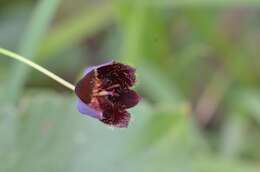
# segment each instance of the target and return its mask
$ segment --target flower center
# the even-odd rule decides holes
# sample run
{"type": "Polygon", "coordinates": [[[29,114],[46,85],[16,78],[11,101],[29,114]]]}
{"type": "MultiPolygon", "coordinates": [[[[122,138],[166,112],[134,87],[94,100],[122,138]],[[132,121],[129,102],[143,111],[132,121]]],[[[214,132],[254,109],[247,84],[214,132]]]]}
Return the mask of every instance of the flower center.
{"type": "Polygon", "coordinates": [[[117,96],[118,94],[117,92],[116,94],[115,88],[117,88],[121,86],[118,84],[113,85],[106,88],[102,88],[101,85],[102,84],[97,84],[97,89],[94,89],[93,95],[94,97],[107,96],[117,96]]]}

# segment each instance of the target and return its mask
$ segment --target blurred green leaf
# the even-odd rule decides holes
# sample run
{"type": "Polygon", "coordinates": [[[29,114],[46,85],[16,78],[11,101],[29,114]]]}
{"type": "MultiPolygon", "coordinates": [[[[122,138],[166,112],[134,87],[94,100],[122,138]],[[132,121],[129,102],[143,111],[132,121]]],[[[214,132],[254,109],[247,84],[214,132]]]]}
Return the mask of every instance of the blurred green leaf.
{"type": "Polygon", "coordinates": [[[256,164],[245,163],[240,161],[235,161],[225,160],[215,157],[210,156],[206,156],[204,157],[200,157],[196,159],[193,164],[194,166],[195,171],[202,172],[217,172],[221,171],[228,172],[255,172],[259,171],[259,166],[256,164]]]}
{"type": "MultiPolygon", "coordinates": [[[[42,0],[40,1],[39,1],[35,9],[31,19],[29,23],[28,28],[23,36],[21,40],[20,45],[18,52],[26,57],[32,59],[34,58],[36,52],[41,40],[43,37],[46,31],[59,4],[59,0],[42,0]]],[[[19,63],[21,62],[16,62],[12,67],[10,76],[11,75],[12,76],[6,84],[6,86],[5,90],[6,94],[4,96],[6,102],[13,102],[17,101],[17,99],[21,94],[24,85],[26,81],[27,75],[30,72],[29,67],[25,66],[26,65],[19,63]]]]}
{"type": "Polygon", "coordinates": [[[214,49],[219,53],[215,54],[219,57],[218,58],[223,60],[223,64],[228,72],[233,75],[233,79],[239,79],[244,82],[256,82],[255,77],[251,74],[254,73],[254,68],[251,68],[250,62],[252,62],[247,58],[251,58],[249,54],[246,53],[244,49],[240,47],[239,41],[233,42],[223,35],[219,30],[221,29],[220,22],[218,14],[216,8],[212,7],[208,14],[204,15],[206,11],[202,11],[198,8],[189,8],[185,10],[185,14],[189,20],[192,26],[199,38],[208,43],[210,47],[214,50],[214,49]]]}
{"type": "Polygon", "coordinates": [[[237,114],[240,112],[230,112],[229,115],[223,125],[222,131],[221,134],[220,151],[224,158],[234,159],[239,156],[240,153],[241,155],[242,149],[242,145],[243,145],[245,141],[243,138],[245,137],[246,131],[247,121],[241,114],[237,114]]]}
{"type": "Polygon", "coordinates": [[[0,167],[0,171],[9,171],[16,161],[17,152],[15,150],[16,135],[17,125],[17,112],[15,107],[11,105],[5,105],[7,104],[1,102],[0,117],[0,138],[1,136],[0,143],[0,159],[1,163],[0,167]]]}
{"type": "Polygon", "coordinates": [[[19,120],[13,116],[13,111],[8,110],[8,113],[1,111],[1,127],[1,142],[0,152],[1,164],[0,171],[46,171],[80,171],[84,170],[97,171],[104,171],[109,166],[112,171],[117,168],[116,163],[124,160],[119,158],[122,156],[127,157],[127,151],[131,142],[129,142],[138,131],[149,116],[149,106],[143,103],[137,108],[131,110],[134,120],[131,124],[128,129],[110,129],[99,121],[90,117],[79,114],[76,110],[75,103],[75,99],[68,96],[62,96],[49,92],[43,92],[35,91],[23,98],[19,106],[19,120]],[[99,165],[102,161],[102,166],[99,165]]]}
{"type": "Polygon", "coordinates": [[[183,98],[181,94],[178,91],[169,81],[166,76],[159,71],[157,70],[159,69],[154,68],[150,65],[142,64],[141,66],[136,69],[138,70],[140,79],[139,80],[141,89],[142,88],[144,88],[143,92],[155,102],[159,104],[164,105],[170,106],[174,109],[175,106],[179,107],[178,106],[183,103],[183,98]]]}
{"type": "Polygon", "coordinates": [[[139,134],[138,137],[145,137],[138,142],[140,149],[148,149],[155,144],[161,141],[161,139],[169,134],[169,132],[175,132],[176,134],[180,132],[177,128],[180,126],[186,125],[185,124],[183,119],[185,114],[175,111],[177,112],[166,112],[160,111],[158,112],[154,112],[150,119],[147,122],[143,127],[143,131],[140,132],[140,136],[139,134]]]}
{"type": "Polygon", "coordinates": [[[111,5],[104,5],[90,11],[88,8],[84,10],[79,14],[64,21],[53,28],[48,35],[43,41],[42,45],[40,48],[39,53],[40,57],[45,58],[58,52],[60,52],[68,47],[80,42],[80,41],[102,29],[113,19],[113,11],[111,5]]]}
{"type": "Polygon", "coordinates": [[[258,90],[250,89],[252,90],[244,91],[240,91],[240,92],[235,98],[240,101],[236,102],[235,102],[238,107],[245,113],[249,114],[250,115],[260,124],[260,92],[258,90]]]}
{"type": "MultiPolygon", "coordinates": [[[[1,118],[1,121],[6,123],[9,133],[5,132],[6,143],[12,143],[10,146],[1,142],[0,152],[2,163],[1,170],[8,171],[36,171],[80,171],[84,170],[93,171],[122,171],[122,169],[129,170],[143,168],[147,170],[161,168],[163,164],[168,164],[167,168],[187,168],[186,163],[177,164],[187,156],[187,127],[185,111],[181,111],[175,115],[165,112],[165,116],[158,112],[156,116],[150,116],[153,110],[143,101],[138,107],[131,110],[134,120],[128,129],[110,129],[97,120],[80,114],[76,112],[75,103],[75,99],[68,96],[59,95],[52,92],[44,92],[34,91],[23,98],[19,105],[19,110],[21,114],[16,118],[9,120],[1,118]],[[154,153],[145,153],[148,147],[143,147],[137,152],[133,147],[133,143],[138,143],[143,134],[147,137],[146,143],[154,153]],[[168,157],[172,155],[171,150],[175,152],[173,159],[155,161],[154,156],[159,153],[159,157],[168,157]],[[165,135],[162,140],[151,135],[165,135]],[[169,127],[164,127],[166,121],[169,127]],[[179,159],[182,152],[182,158],[178,160],[177,156],[179,159]],[[158,144],[150,144],[156,142],[158,144]],[[160,153],[165,152],[165,155],[160,153]]],[[[1,112],[1,117],[4,117],[5,113],[1,112]]],[[[10,111],[8,117],[13,113],[14,112],[10,111]]]]}

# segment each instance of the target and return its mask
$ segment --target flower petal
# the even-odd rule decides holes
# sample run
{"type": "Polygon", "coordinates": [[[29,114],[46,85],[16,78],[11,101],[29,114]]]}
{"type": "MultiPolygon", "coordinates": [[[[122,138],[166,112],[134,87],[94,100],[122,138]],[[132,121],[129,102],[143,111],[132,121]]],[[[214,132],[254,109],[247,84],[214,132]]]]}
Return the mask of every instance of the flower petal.
{"type": "Polygon", "coordinates": [[[135,91],[131,90],[124,90],[120,95],[118,99],[119,104],[125,108],[130,108],[135,106],[136,105],[137,105],[141,98],[140,97],[135,91]]]}
{"type": "Polygon", "coordinates": [[[87,69],[86,74],[77,84],[75,90],[75,92],[78,96],[85,104],[89,104],[91,102],[93,89],[94,88],[95,80],[96,79],[94,70],[87,69]]]}
{"type": "Polygon", "coordinates": [[[112,109],[104,111],[103,114],[103,119],[100,120],[106,124],[119,128],[127,128],[128,126],[129,120],[130,122],[130,117],[131,117],[129,113],[125,110],[120,109],[118,106],[113,106],[112,109]]]}
{"type": "Polygon", "coordinates": [[[84,71],[85,76],[86,75],[90,72],[95,69],[95,66],[91,66],[87,67],[84,71]]]}
{"type": "Polygon", "coordinates": [[[101,67],[110,65],[116,63],[114,60],[111,60],[111,61],[104,63],[100,65],[95,66],[96,68],[100,68],[101,67]]]}
{"type": "Polygon", "coordinates": [[[102,112],[99,112],[92,108],[87,105],[79,99],[77,101],[77,108],[80,113],[93,117],[98,119],[102,119],[102,112]]]}
{"type": "Polygon", "coordinates": [[[130,66],[113,61],[109,62],[101,65],[88,67],[84,72],[84,77],[76,84],[75,93],[78,95],[77,108],[80,113],[85,114],[98,119],[106,124],[116,127],[121,128],[127,127],[131,116],[126,110],[136,105],[140,100],[139,95],[134,91],[129,89],[134,85],[136,80],[135,69],[130,66]]]}
{"type": "MultiPolygon", "coordinates": [[[[127,65],[126,65],[119,63],[114,62],[105,66],[97,67],[98,75],[97,77],[102,80],[110,80],[112,85],[117,84],[119,84],[124,87],[130,87],[134,85],[135,81],[135,69],[127,65]]],[[[111,85],[106,85],[109,86],[111,85]]]]}

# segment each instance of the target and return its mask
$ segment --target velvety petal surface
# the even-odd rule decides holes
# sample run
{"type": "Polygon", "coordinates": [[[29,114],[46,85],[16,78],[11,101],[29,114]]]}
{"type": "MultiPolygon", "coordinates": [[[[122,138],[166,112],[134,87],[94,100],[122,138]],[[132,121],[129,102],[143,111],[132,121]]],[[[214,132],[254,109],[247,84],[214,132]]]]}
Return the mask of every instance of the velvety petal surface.
{"type": "Polygon", "coordinates": [[[124,128],[128,127],[129,122],[131,117],[129,113],[125,110],[120,109],[118,106],[114,106],[109,110],[107,110],[103,112],[103,118],[104,119],[100,120],[106,124],[116,127],[120,128],[124,128]]]}
{"type": "Polygon", "coordinates": [[[131,90],[126,90],[122,92],[118,98],[118,100],[119,104],[125,108],[130,108],[136,106],[140,100],[140,97],[135,91],[131,90]]]}
{"type": "Polygon", "coordinates": [[[87,69],[86,74],[77,84],[75,90],[75,91],[77,95],[85,104],[89,104],[91,102],[93,91],[94,86],[95,82],[95,74],[94,70],[91,70],[91,68],[89,69],[87,69]]]}
{"type": "MultiPolygon", "coordinates": [[[[120,84],[123,87],[130,87],[134,85],[135,81],[135,69],[127,65],[126,65],[119,63],[115,63],[115,62],[108,65],[104,66],[103,66],[97,69],[98,73],[98,78],[102,80],[109,80],[111,85],[116,84],[120,84]]],[[[111,86],[110,85],[106,85],[109,86],[111,86]]]]}

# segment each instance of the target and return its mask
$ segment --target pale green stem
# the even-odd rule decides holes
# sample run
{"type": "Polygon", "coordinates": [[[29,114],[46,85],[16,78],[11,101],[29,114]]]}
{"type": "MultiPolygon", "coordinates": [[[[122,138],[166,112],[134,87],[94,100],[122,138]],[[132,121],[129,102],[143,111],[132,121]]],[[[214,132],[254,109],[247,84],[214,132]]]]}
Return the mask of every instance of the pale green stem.
{"type": "Polygon", "coordinates": [[[75,86],[53,73],[41,66],[33,62],[22,56],[8,50],[1,48],[0,49],[0,54],[2,54],[10,58],[12,58],[28,65],[35,69],[51,78],[64,86],[72,90],[73,91],[75,90],[75,86]]]}

